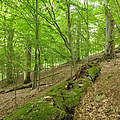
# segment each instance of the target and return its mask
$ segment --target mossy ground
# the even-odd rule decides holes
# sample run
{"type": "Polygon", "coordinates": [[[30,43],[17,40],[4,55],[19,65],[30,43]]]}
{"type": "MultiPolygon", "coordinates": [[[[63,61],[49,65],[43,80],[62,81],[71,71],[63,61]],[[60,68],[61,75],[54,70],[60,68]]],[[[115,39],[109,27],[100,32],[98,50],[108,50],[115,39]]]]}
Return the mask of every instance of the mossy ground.
{"type": "MultiPolygon", "coordinates": [[[[75,81],[66,81],[56,86],[55,86],[45,93],[44,96],[41,96],[37,98],[34,101],[30,102],[23,107],[17,110],[17,112],[7,118],[3,119],[6,120],[64,120],[71,119],[72,117],[74,107],[78,105],[81,98],[83,94],[86,90],[87,87],[91,85],[91,81],[86,79],[81,79],[81,78],[75,81]],[[49,96],[51,99],[49,100],[45,99],[45,96],[49,96]],[[64,86],[69,85],[69,89],[64,88],[66,87],[64,86]],[[82,83],[82,87],[78,84],[81,83],[82,83]]],[[[91,75],[93,75],[93,71],[95,75],[98,71],[97,68],[94,67],[87,71],[91,75]],[[95,70],[96,72],[94,72],[95,70]]]]}

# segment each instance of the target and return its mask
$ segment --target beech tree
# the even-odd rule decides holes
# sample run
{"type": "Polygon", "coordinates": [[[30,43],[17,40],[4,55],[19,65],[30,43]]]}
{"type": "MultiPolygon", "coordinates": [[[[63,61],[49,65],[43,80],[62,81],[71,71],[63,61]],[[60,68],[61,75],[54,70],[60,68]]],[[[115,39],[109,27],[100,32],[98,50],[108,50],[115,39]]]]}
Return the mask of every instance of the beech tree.
{"type": "Polygon", "coordinates": [[[109,6],[109,2],[106,0],[105,3],[105,14],[106,20],[105,18],[106,22],[106,34],[105,49],[105,55],[106,57],[110,57],[110,58],[114,57],[114,41],[112,35],[113,37],[112,32],[113,34],[114,23],[110,10],[109,6]]]}
{"type": "Polygon", "coordinates": [[[58,0],[60,1],[50,0],[35,1],[31,0],[2,0],[0,3],[0,65],[0,77],[12,82],[12,75],[16,69],[15,75],[19,70],[19,74],[24,74],[24,83],[28,83],[32,81],[33,88],[39,87],[41,70],[46,70],[49,68],[53,68],[53,75],[55,66],[64,63],[72,63],[71,69],[74,68],[74,72],[77,72],[76,62],[84,58],[99,52],[105,51],[105,56],[114,57],[114,48],[119,46],[120,40],[119,42],[120,36],[119,38],[120,26],[119,27],[120,19],[120,7],[119,9],[120,2],[117,0],[109,1],[105,0],[103,6],[103,1],[93,0],[58,0]]]}

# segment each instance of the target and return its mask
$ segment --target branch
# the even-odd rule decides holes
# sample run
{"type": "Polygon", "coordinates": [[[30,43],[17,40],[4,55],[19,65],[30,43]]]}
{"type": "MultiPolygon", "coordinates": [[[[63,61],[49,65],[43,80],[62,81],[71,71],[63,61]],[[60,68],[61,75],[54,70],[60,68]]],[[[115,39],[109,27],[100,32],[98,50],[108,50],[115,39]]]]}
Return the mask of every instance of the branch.
{"type": "Polygon", "coordinates": [[[28,21],[28,20],[23,13],[22,13],[17,5],[16,6],[15,4],[16,8],[13,7],[8,4],[6,5],[9,6],[9,7],[18,11],[19,11],[19,12],[23,17],[23,18],[32,29],[34,30],[34,29],[28,21]]]}
{"type": "Polygon", "coordinates": [[[116,0],[117,4],[119,8],[120,11],[120,5],[118,1],[119,0],[116,0]]]}
{"type": "Polygon", "coordinates": [[[81,17],[82,18],[83,18],[87,26],[87,24],[86,19],[82,16],[79,10],[77,8],[78,13],[81,17]]]}
{"type": "Polygon", "coordinates": [[[53,26],[57,29],[65,44],[65,45],[68,49],[70,51],[69,45],[70,46],[68,41],[66,37],[62,32],[60,29],[60,28],[56,21],[55,15],[52,4],[50,2],[50,0],[49,1],[50,7],[51,5],[52,14],[51,13],[44,1],[45,0],[42,0],[42,1],[46,8],[53,22],[53,26]],[[53,14],[53,16],[51,15],[53,14]],[[54,16],[54,18],[52,17],[54,16]]]}

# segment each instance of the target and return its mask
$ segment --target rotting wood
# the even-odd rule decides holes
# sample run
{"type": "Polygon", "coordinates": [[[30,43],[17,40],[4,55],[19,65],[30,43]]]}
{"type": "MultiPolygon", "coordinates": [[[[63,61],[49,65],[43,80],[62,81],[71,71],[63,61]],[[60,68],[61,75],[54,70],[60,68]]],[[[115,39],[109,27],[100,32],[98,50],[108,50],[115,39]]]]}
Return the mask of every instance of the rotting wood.
{"type": "Polygon", "coordinates": [[[67,81],[73,80],[73,81],[79,78],[84,76],[86,72],[86,69],[89,67],[87,66],[89,65],[85,64],[80,67],[79,68],[76,74],[73,75],[71,79],[70,77],[67,81]]]}
{"type": "Polygon", "coordinates": [[[87,74],[86,70],[90,67],[92,67],[90,66],[94,64],[95,65],[99,64],[99,61],[100,63],[103,59],[101,54],[101,57],[91,57],[91,60],[90,58],[89,63],[85,63],[81,65],[76,73],[76,74],[73,75],[71,79],[71,77],[65,81],[68,81],[73,80],[73,81],[79,78],[86,76],[87,74]],[[94,62],[93,63],[93,61],[94,61],[94,62]]]}

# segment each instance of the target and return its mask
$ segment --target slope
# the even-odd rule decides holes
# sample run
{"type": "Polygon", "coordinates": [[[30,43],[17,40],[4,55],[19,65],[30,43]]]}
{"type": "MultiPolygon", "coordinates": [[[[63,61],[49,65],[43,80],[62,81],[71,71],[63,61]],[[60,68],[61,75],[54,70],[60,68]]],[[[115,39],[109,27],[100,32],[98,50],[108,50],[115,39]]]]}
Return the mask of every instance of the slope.
{"type": "Polygon", "coordinates": [[[87,91],[88,91],[83,98],[78,106],[76,107],[74,115],[74,120],[120,120],[120,54],[117,54],[118,58],[115,60],[109,60],[101,63],[102,68],[100,76],[98,77],[96,81],[92,86],[93,87],[89,87],[87,91]]]}

